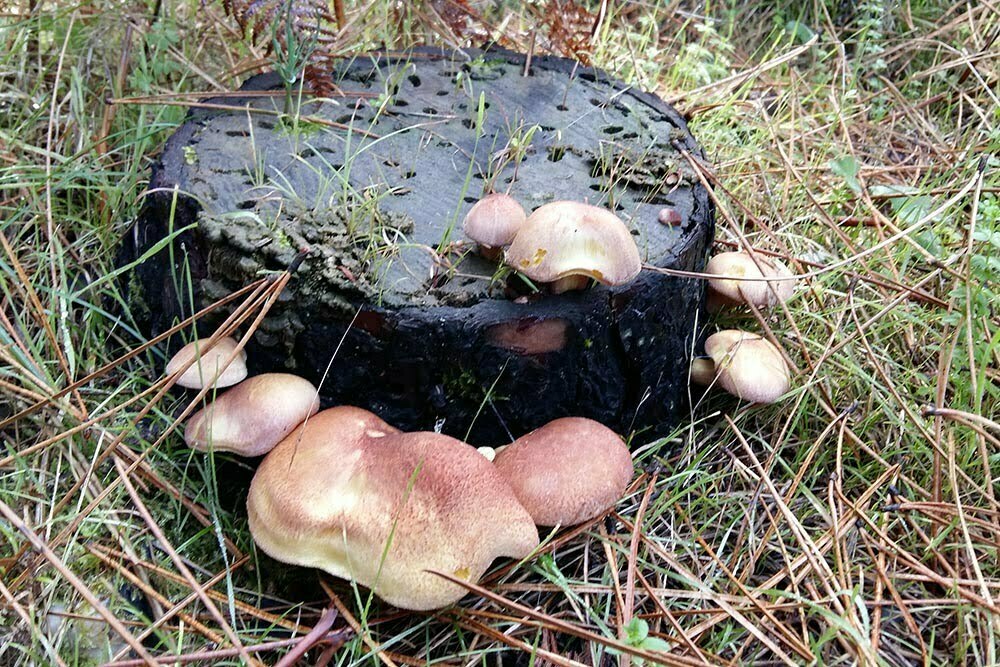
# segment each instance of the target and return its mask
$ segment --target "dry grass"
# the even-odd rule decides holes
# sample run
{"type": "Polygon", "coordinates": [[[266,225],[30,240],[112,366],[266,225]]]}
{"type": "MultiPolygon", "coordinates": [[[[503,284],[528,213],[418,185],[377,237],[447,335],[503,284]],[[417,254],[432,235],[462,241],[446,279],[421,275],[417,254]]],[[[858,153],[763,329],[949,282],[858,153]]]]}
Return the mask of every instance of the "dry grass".
{"type": "MultiPolygon", "coordinates": [[[[718,202],[719,248],[752,247],[776,255],[807,276],[794,300],[774,312],[729,313],[709,326],[755,328],[780,346],[797,372],[793,391],[775,407],[750,406],[721,395],[695,396],[691,419],[673,438],[636,445],[638,477],[609,517],[550,536],[538,557],[518,566],[504,565],[459,605],[434,614],[402,614],[371,601],[365,592],[308,571],[281,567],[253,551],[238,491],[248,472],[237,460],[205,460],[183,448],[173,428],[198,401],[180,397],[159,376],[163,355],[120,310],[122,296],[112,279],[114,245],[137,211],[151,158],[183,112],[161,101],[110,105],[105,99],[227,89],[261,65],[262,52],[244,46],[218,6],[185,0],[160,9],[91,0],[78,4],[0,3],[0,443],[0,664],[293,664],[572,664],[648,663],[1000,664],[1000,323],[1000,162],[1000,7],[991,2],[752,3],[717,6],[670,3],[592,3],[589,12],[518,6],[510,13],[479,2],[471,19],[454,10],[465,3],[346,2],[347,24],[336,41],[338,53],[427,41],[455,45],[490,35],[515,48],[575,54],[666,97],[684,111],[710,159],[699,170],[718,202]]],[[[258,321],[287,279],[281,276],[246,286],[231,327],[258,321]]]]}

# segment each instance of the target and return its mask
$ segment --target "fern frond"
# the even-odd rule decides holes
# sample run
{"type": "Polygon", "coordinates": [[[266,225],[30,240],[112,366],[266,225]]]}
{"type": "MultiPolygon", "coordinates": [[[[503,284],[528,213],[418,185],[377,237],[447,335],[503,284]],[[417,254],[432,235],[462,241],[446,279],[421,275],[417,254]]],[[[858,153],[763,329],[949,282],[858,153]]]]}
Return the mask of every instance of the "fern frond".
{"type": "Polygon", "coordinates": [[[236,20],[242,31],[252,40],[266,35],[270,40],[268,48],[270,52],[281,51],[292,54],[304,46],[308,55],[304,67],[304,76],[314,92],[321,95],[327,95],[335,90],[329,65],[332,59],[331,46],[336,35],[336,27],[343,23],[341,3],[334,3],[338,16],[331,15],[326,0],[222,0],[225,12],[236,20]]]}
{"type": "Polygon", "coordinates": [[[286,32],[290,29],[291,34],[301,42],[315,42],[320,44],[331,41],[336,32],[337,18],[330,13],[326,0],[221,0],[225,11],[236,20],[242,30],[254,40],[262,35],[271,35],[280,42],[284,41],[286,32]]]}

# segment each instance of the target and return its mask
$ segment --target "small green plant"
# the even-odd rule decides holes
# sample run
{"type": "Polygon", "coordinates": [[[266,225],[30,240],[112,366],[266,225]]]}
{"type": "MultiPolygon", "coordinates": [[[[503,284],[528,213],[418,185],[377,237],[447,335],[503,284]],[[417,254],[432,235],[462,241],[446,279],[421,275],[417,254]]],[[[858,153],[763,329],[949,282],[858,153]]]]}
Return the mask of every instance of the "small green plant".
{"type": "Polygon", "coordinates": [[[862,190],[858,179],[858,175],[860,171],[860,166],[857,160],[851,155],[846,155],[830,160],[829,165],[831,171],[842,178],[847,186],[857,194],[862,190]]]}
{"type": "Polygon", "coordinates": [[[902,185],[875,185],[868,189],[872,197],[888,197],[891,210],[899,224],[906,226],[915,223],[930,212],[934,201],[930,195],[923,194],[919,188],[902,185]]]}
{"type": "MultiPolygon", "coordinates": [[[[624,626],[625,634],[624,642],[629,646],[639,649],[651,651],[668,651],[670,648],[670,644],[660,638],[649,635],[649,626],[648,622],[641,618],[635,617],[629,623],[624,626]]],[[[635,664],[640,665],[645,665],[647,661],[641,658],[635,658],[635,664]]]]}
{"type": "Polygon", "coordinates": [[[858,4],[856,11],[858,27],[854,58],[856,74],[859,83],[865,90],[876,93],[869,102],[869,118],[874,121],[882,120],[888,112],[889,101],[884,93],[885,85],[882,80],[888,73],[888,65],[884,57],[886,36],[891,27],[892,15],[886,0],[864,0],[858,4]]]}
{"type": "Polygon", "coordinates": [[[956,386],[975,394],[969,397],[974,405],[981,405],[986,395],[992,395],[994,400],[1000,399],[1000,391],[997,384],[989,380],[987,370],[1000,359],[1000,339],[996,335],[996,323],[1000,315],[1000,199],[995,195],[985,195],[979,204],[977,225],[968,241],[968,279],[957,284],[950,290],[949,297],[953,305],[945,320],[965,339],[977,342],[970,356],[954,358],[952,370],[956,386]],[[977,375],[972,382],[966,381],[974,367],[977,375]]]}
{"type": "Polygon", "coordinates": [[[317,44],[314,32],[297,30],[293,28],[300,19],[293,14],[293,3],[289,2],[285,4],[285,16],[283,21],[273,24],[272,42],[273,58],[272,67],[281,79],[285,91],[284,112],[286,116],[291,116],[293,128],[297,126],[303,90],[305,69],[317,49],[317,44]]]}
{"type": "Polygon", "coordinates": [[[507,143],[500,151],[496,152],[490,166],[491,174],[488,180],[487,190],[493,190],[495,186],[495,181],[508,165],[513,164],[512,181],[516,180],[519,166],[532,149],[532,141],[536,133],[542,128],[537,124],[528,125],[520,118],[516,125],[509,130],[507,143]]]}
{"type": "Polygon", "coordinates": [[[716,21],[707,21],[692,25],[692,32],[699,38],[685,43],[674,65],[677,73],[684,78],[689,86],[703,86],[730,75],[732,44],[718,32],[716,21]]]}
{"type": "Polygon", "coordinates": [[[443,231],[437,248],[442,248],[448,246],[464,207],[463,203],[475,174],[477,162],[475,158],[478,152],[479,146],[485,130],[486,116],[487,107],[485,93],[481,92],[478,98],[478,102],[475,108],[474,125],[476,132],[472,154],[462,187],[457,198],[455,212],[443,231]]]}

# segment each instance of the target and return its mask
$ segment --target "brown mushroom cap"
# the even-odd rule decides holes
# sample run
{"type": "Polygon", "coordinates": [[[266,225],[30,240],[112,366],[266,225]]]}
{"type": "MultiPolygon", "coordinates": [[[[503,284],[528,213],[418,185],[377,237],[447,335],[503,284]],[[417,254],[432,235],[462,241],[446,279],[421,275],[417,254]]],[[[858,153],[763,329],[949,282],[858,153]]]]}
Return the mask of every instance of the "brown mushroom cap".
{"type": "Polygon", "coordinates": [[[737,330],[724,330],[710,336],[705,343],[706,352],[714,362],[717,381],[726,391],[742,399],[760,403],[771,403],[787,392],[790,386],[790,378],[787,366],[779,350],[762,336],[737,330]]]}
{"type": "Polygon", "coordinates": [[[184,438],[189,447],[201,451],[229,451],[246,457],[260,456],[268,452],[304,421],[319,410],[319,401],[316,388],[306,379],[291,374],[269,373],[255,376],[239,384],[193,415],[187,423],[184,438]]]}
{"type": "Polygon", "coordinates": [[[683,221],[681,214],[673,207],[663,207],[658,213],[658,221],[662,224],[672,226],[679,226],[683,221]]]}
{"type": "Polygon", "coordinates": [[[598,422],[586,418],[569,417],[556,420],[516,440],[496,453],[494,465],[513,488],[518,498],[537,524],[547,526],[576,524],[598,516],[620,499],[633,474],[633,466],[629,450],[618,435],[598,422]]]}
{"type": "Polygon", "coordinates": [[[488,248],[498,248],[508,245],[525,223],[526,215],[522,206],[512,196],[502,193],[494,193],[486,196],[475,203],[465,217],[463,225],[466,235],[481,246],[488,248]]]}
{"type": "Polygon", "coordinates": [[[635,241],[625,224],[610,210],[586,204],[568,201],[557,201],[540,207],[531,214],[505,253],[505,262],[534,281],[550,283],[575,276],[589,277],[607,285],[618,285],[628,283],[636,277],[641,269],[641,262],[635,241]]]}
{"type": "Polygon", "coordinates": [[[379,597],[400,608],[422,610],[443,607],[462,598],[466,589],[427,571],[441,571],[475,583],[497,556],[524,558],[538,545],[537,529],[511,489],[489,461],[474,448],[450,437],[433,433],[401,433],[365,410],[344,406],[321,411],[269,453],[256,472],[248,496],[249,525],[255,541],[270,556],[287,563],[319,568],[339,577],[351,579],[371,588],[379,597]]]}
{"type": "Polygon", "coordinates": [[[176,384],[187,388],[198,389],[213,385],[217,388],[223,388],[236,384],[247,377],[246,352],[242,349],[227,366],[222,366],[238,346],[237,341],[229,337],[220,339],[210,347],[210,339],[199,339],[185,345],[171,358],[166,367],[166,374],[171,375],[188,363],[197,358],[195,362],[177,378],[176,384]]]}
{"type": "Polygon", "coordinates": [[[759,254],[754,256],[744,252],[725,252],[712,257],[706,267],[705,272],[722,276],[735,276],[731,278],[717,278],[709,280],[710,295],[717,306],[750,303],[758,307],[772,306],[788,300],[794,292],[794,280],[784,280],[765,282],[758,279],[767,278],[787,278],[793,275],[783,263],[773,258],[766,258],[759,254]],[[739,278],[748,278],[757,280],[743,280],[739,278]]]}

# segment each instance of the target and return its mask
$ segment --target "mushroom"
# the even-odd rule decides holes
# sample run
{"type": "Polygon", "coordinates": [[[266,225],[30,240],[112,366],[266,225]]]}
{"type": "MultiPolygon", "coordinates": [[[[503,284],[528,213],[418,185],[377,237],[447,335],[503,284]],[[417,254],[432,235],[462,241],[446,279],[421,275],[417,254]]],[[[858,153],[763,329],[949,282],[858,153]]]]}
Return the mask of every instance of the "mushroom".
{"type": "Polygon", "coordinates": [[[724,277],[709,279],[709,310],[717,310],[726,306],[750,303],[757,307],[772,306],[788,300],[794,292],[794,280],[787,279],[793,275],[783,263],[776,259],[740,252],[725,252],[712,257],[706,267],[706,272],[724,277]],[[764,282],[762,278],[784,278],[786,279],[764,282]],[[740,278],[757,279],[755,280],[744,280],[740,278]]]}
{"type": "Polygon", "coordinates": [[[705,343],[706,354],[712,359],[696,359],[692,362],[691,377],[694,382],[706,385],[716,382],[726,391],[742,399],[760,403],[772,403],[787,392],[790,386],[790,379],[788,369],[780,350],[762,336],[737,330],[723,330],[709,337],[705,343]]]}
{"type": "Polygon", "coordinates": [[[308,380],[294,375],[281,373],[268,373],[255,376],[239,384],[193,415],[186,425],[184,438],[189,447],[201,451],[227,451],[248,457],[261,456],[271,450],[300,424],[319,410],[318,390],[308,380]]]}
{"type": "Polygon", "coordinates": [[[489,260],[496,260],[500,255],[502,247],[509,245],[526,220],[526,215],[521,205],[512,196],[501,193],[494,193],[486,196],[475,203],[465,217],[463,225],[466,235],[478,244],[480,253],[489,260]]]}
{"type": "Polygon", "coordinates": [[[551,290],[555,293],[585,288],[591,277],[605,285],[621,285],[633,280],[641,269],[641,262],[635,241],[624,223],[612,211],[587,204],[568,201],[558,201],[541,206],[531,214],[505,253],[505,262],[532,280],[551,284],[551,290]]]}
{"type": "Polygon", "coordinates": [[[473,447],[444,435],[428,432],[402,433],[363,409],[341,406],[319,412],[265,456],[251,483],[248,500],[249,526],[255,542],[263,551],[282,562],[318,568],[369,587],[380,598],[402,609],[424,610],[442,607],[459,600],[467,590],[432,573],[443,572],[471,582],[477,581],[496,557],[526,558],[538,544],[538,534],[532,519],[491,463],[473,447]]]}
{"type": "Polygon", "coordinates": [[[242,349],[228,365],[223,366],[237,348],[238,342],[230,337],[223,337],[211,345],[210,339],[199,339],[185,345],[171,358],[166,367],[166,375],[172,375],[189,363],[195,361],[176,379],[176,384],[190,389],[201,389],[207,386],[222,388],[230,386],[242,381],[247,376],[246,353],[242,349]]]}
{"type": "Polygon", "coordinates": [[[547,526],[576,524],[598,516],[620,499],[633,474],[633,466],[629,450],[617,434],[596,421],[577,417],[568,417],[555,420],[516,440],[496,453],[494,465],[511,486],[523,506],[528,510],[536,524],[547,526]]]}
{"type": "Polygon", "coordinates": [[[665,207],[660,209],[658,216],[658,220],[661,224],[669,226],[678,226],[682,224],[683,219],[680,213],[673,207],[665,207]]]}

